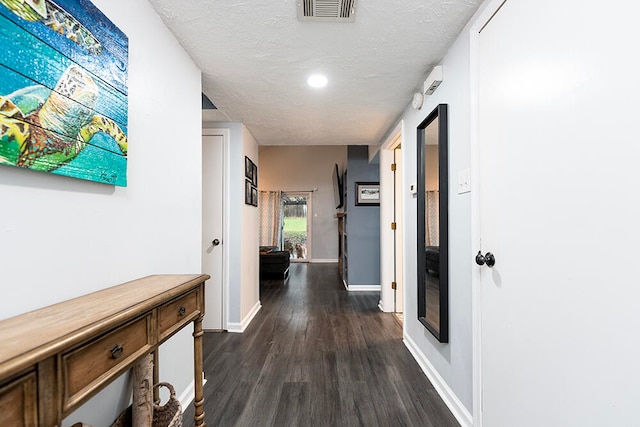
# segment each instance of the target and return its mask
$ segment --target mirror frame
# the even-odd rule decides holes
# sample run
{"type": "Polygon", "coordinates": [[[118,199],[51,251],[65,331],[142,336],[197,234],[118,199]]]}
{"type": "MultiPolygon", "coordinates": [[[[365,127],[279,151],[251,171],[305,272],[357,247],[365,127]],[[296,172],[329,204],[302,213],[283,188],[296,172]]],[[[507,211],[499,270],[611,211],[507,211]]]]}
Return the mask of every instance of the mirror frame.
{"type": "Polygon", "coordinates": [[[448,257],[448,139],[448,119],[447,104],[439,104],[424,120],[417,128],[417,157],[418,161],[417,176],[417,193],[418,212],[417,243],[418,253],[417,261],[418,299],[418,319],[441,343],[447,343],[449,338],[448,281],[449,266],[448,257]],[[426,137],[426,127],[434,121],[438,119],[438,169],[439,207],[439,241],[440,245],[439,254],[439,315],[440,325],[439,330],[427,320],[426,311],[426,266],[425,253],[426,231],[426,202],[425,192],[426,188],[425,161],[426,151],[425,147],[426,137]]]}

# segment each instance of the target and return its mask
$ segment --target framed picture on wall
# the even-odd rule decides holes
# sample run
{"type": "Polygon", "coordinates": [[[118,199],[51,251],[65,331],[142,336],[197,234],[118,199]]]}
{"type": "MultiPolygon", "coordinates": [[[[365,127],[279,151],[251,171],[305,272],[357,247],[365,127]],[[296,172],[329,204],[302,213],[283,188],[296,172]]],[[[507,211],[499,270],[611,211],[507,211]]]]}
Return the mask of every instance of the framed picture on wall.
{"type": "Polygon", "coordinates": [[[258,205],[258,193],[257,188],[256,188],[252,186],[251,191],[251,195],[252,205],[257,207],[258,205]]]}
{"type": "Polygon", "coordinates": [[[257,187],[258,185],[258,174],[257,167],[252,161],[252,183],[254,187],[257,187]]]}
{"type": "Polygon", "coordinates": [[[252,185],[250,180],[246,178],[245,183],[245,204],[251,205],[253,204],[252,199],[252,185]]]}
{"type": "Polygon", "coordinates": [[[245,177],[250,180],[252,181],[253,179],[253,163],[246,155],[245,158],[245,177]]]}
{"type": "Polygon", "coordinates": [[[356,182],[356,191],[355,206],[380,206],[380,187],[379,182],[356,182]]]}

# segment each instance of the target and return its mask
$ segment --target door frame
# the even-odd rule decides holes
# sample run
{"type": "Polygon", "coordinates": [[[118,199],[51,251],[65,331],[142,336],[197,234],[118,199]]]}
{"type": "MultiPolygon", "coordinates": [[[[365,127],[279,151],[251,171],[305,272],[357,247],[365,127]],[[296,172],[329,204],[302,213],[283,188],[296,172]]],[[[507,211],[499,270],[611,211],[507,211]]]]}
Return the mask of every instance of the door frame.
{"type": "MultiPolygon", "coordinates": [[[[402,272],[404,259],[397,251],[402,251],[402,243],[404,239],[403,220],[403,191],[397,191],[397,188],[404,188],[402,169],[396,171],[395,178],[399,183],[394,182],[393,173],[390,169],[394,159],[395,149],[403,145],[403,129],[404,123],[402,119],[389,134],[386,140],[380,146],[380,173],[381,195],[380,219],[381,257],[381,269],[380,273],[381,285],[379,308],[384,312],[396,312],[397,306],[396,302],[399,297],[402,301],[402,313],[404,309],[406,299],[402,280],[398,280],[398,271],[402,272]],[[389,238],[393,238],[398,247],[394,250],[387,245],[389,238]],[[391,288],[391,281],[398,281],[398,289],[394,292],[391,288]],[[394,214],[397,227],[395,233],[390,228],[390,223],[394,221],[394,214]],[[395,200],[391,200],[393,196],[395,190],[395,200]]],[[[404,156],[402,149],[399,161],[402,168],[404,156]]]]}
{"type": "Polygon", "coordinates": [[[223,330],[228,330],[229,296],[229,283],[228,279],[229,265],[229,245],[224,243],[231,242],[230,235],[230,231],[228,225],[228,220],[230,217],[230,207],[229,198],[231,193],[230,186],[229,171],[231,170],[229,152],[230,154],[230,130],[219,128],[203,128],[202,132],[202,136],[221,136],[223,139],[223,169],[222,174],[223,186],[222,243],[221,247],[223,256],[222,265],[222,298],[223,302],[222,311],[222,326],[223,330]]]}
{"type": "MultiPolygon", "coordinates": [[[[306,258],[301,260],[296,258],[291,258],[290,261],[297,263],[311,263],[312,257],[312,242],[313,244],[312,235],[313,207],[312,202],[313,191],[292,191],[282,190],[283,194],[293,196],[305,196],[307,199],[307,219],[307,229],[306,227],[307,235],[307,247],[306,258]]],[[[284,239],[284,230],[283,232],[283,241],[284,239]]]]}
{"type": "MultiPolygon", "coordinates": [[[[480,170],[482,166],[479,159],[479,79],[479,37],[482,30],[497,13],[507,0],[489,0],[482,11],[478,15],[469,31],[470,53],[470,105],[471,189],[471,230],[472,254],[477,250],[482,250],[480,211],[480,170]]],[[[473,397],[473,426],[481,427],[483,423],[482,398],[482,318],[481,269],[475,263],[471,263],[472,272],[471,276],[472,296],[472,337],[473,397]]]]}

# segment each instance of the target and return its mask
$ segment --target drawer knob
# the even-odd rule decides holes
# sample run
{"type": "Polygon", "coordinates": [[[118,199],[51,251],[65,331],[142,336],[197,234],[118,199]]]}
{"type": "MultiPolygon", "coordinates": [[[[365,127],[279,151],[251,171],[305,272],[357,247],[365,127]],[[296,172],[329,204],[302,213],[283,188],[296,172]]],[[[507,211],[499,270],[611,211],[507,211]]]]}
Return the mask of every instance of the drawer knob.
{"type": "Polygon", "coordinates": [[[124,350],[123,347],[118,344],[116,344],[111,350],[111,357],[112,359],[116,359],[122,356],[124,350]]]}
{"type": "Polygon", "coordinates": [[[186,311],[186,308],[183,306],[181,306],[178,311],[178,315],[181,317],[185,315],[186,311]]]}

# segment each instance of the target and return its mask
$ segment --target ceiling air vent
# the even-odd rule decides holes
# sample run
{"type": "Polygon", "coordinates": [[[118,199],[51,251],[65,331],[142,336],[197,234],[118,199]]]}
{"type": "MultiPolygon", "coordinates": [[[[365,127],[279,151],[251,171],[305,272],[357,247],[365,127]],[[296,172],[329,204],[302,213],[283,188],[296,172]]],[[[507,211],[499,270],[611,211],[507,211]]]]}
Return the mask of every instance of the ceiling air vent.
{"type": "Polygon", "coordinates": [[[356,0],[298,0],[297,9],[298,20],[303,21],[326,22],[354,22],[355,18],[355,12],[356,0]]]}

